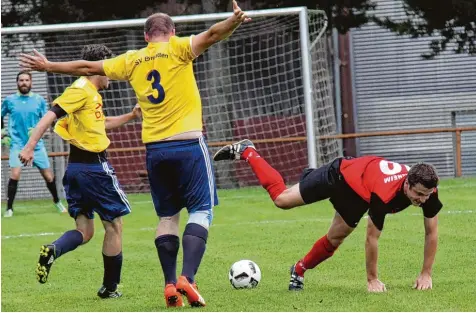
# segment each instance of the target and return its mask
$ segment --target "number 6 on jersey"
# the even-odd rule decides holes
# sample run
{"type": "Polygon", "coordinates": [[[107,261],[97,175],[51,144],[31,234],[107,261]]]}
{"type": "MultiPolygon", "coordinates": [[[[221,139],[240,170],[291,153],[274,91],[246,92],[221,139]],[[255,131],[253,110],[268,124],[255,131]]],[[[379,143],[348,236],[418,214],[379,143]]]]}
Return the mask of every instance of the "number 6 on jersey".
{"type": "Polygon", "coordinates": [[[152,81],[152,88],[153,90],[157,90],[158,95],[155,98],[153,94],[152,94],[148,96],[147,97],[150,102],[154,104],[158,104],[164,101],[165,97],[165,91],[163,87],[160,83],[161,78],[160,73],[156,70],[154,69],[148,73],[147,78],[148,81],[152,81]]]}

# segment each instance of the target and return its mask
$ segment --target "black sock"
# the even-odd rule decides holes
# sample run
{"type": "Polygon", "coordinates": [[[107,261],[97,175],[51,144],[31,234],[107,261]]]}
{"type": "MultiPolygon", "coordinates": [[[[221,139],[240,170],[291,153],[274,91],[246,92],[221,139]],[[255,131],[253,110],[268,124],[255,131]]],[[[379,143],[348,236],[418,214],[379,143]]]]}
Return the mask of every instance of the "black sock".
{"type": "Polygon", "coordinates": [[[18,180],[13,180],[15,179],[10,178],[8,182],[7,206],[7,210],[13,210],[13,204],[17,190],[18,184],[18,180]]]}
{"type": "Polygon", "coordinates": [[[46,182],[47,188],[48,188],[50,192],[53,197],[54,204],[59,202],[58,194],[55,182],[55,180],[54,178],[52,182],[46,182]]]}
{"type": "Polygon", "coordinates": [[[110,291],[114,291],[117,289],[117,285],[120,283],[121,273],[123,259],[122,250],[118,255],[114,256],[106,256],[103,252],[104,273],[103,284],[106,289],[110,291]]]}
{"type": "Polygon", "coordinates": [[[179,249],[180,244],[178,236],[168,234],[160,236],[155,239],[155,244],[157,249],[158,255],[162,268],[164,276],[165,284],[174,284],[177,282],[176,271],[176,266],[177,256],[179,249]]]}
{"type": "Polygon", "coordinates": [[[78,246],[82,244],[83,240],[83,236],[82,233],[77,230],[70,230],[66,232],[65,232],[62,236],[52,243],[55,245],[55,257],[58,258],[62,255],[77,248],[78,246]]]}
{"type": "Polygon", "coordinates": [[[185,228],[182,240],[183,250],[183,264],[182,275],[187,277],[190,283],[194,283],[194,277],[197,271],[200,264],[206,248],[206,244],[208,235],[208,230],[202,226],[194,223],[189,223],[185,228]]]}

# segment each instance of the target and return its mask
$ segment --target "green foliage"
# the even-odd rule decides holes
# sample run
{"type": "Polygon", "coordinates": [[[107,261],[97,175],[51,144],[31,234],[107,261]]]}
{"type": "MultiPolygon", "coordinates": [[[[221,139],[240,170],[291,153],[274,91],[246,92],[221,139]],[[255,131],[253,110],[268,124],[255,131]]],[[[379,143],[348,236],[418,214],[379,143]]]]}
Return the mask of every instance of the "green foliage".
{"type": "Polygon", "coordinates": [[[476,1],[472,0],[437,1],[427,0],[404,0],[404,7],[407,18],[402,21],[393,21],[388,18],[381,19],[374,17],[371,18],[379,25],[387,28],[401,35],[409,35],[414,38],[434,35],[439,38],[432,40],[429,47],[431,51],[423,55],[424,58],[429,59],[433,58],[447,49],[450,43],[455,43],[454,53],[466,53],[472,55],[476,55],[476,1]]]}
{"type": "MultiPolygon", "coordinates": [[[[330,28],[334,27],[341,33],[345,33],[351,28],[358,27],[372,21],[401,35],[409,35],[414,38],[435,35],[439,35],[438,39],[433,39],[430,44],[430,52],[422,56],[426,58],[432,58],[446,50],[450,44],[455,43],[454,53],[476,54],[476,0],[435,1],[431,0],[403,0],[406,17],[404,21],[399,21],[373,16],[372,11],[377,4],[371,0],[266,0],[246,2],[251,9],[260,9],[305,6],[311,9],[317,8],[326,11],[329,21],[330,28]]],[[[76,1],[54,0],[13,0],[2,4],[2,26],[17,26],[33,24],[49,24],[137,18],[145,15],[152,10],[160,9],[166,13],[173,14],[180,12],[184,14],[201,12],[188,12],[187,8],[201,8],[202,12],[224,12],[230,10],[230,0],[164,0],[160,1],[144,0],[135,1],[133,7],[128,1],[107,0],[95,1],[93,6],[88,0],[76,1]]]]}

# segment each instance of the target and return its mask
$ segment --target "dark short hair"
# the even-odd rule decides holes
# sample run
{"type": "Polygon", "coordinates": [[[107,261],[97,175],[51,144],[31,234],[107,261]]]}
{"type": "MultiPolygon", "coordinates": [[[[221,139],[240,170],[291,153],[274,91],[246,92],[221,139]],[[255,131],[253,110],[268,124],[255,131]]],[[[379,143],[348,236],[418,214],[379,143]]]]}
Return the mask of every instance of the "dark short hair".
{"type": "Polygon", "coordinates": [[[107,47],[105,45],[99,44],[92,44],[84,46],[81,52],[81,59],[89,61],[98,61],[103,60],[109,58],[111,58],[113,55],[112,51],[107,47]]]}
{"type": "Polygon", "coordinates": [[[147,18],[144,27],[144,32],[152,37],[157,36],[169,34],[175,27],[174,23],[170,16],[164,13],[155,13],[147,18]]]}
{"type": "Polygon", "coordinates": [[[419,183],[423,185],[425,188],[429,189],[437,187],[439,180],[436,169],[433,165],[426,163],[421,162],[412,166],[409,171],[407,176],[408,182],[410,187],[412,187],[419,183]]]}
{"type": "Polygon", "coordinates": [[[32,76],[30,72],[26,70],[23,70],[19,72],[16,77],[16,81],[18,82],[20,76],[25,74],[29,76],[30,78],[30,80],[32,80],[32,76]]]}

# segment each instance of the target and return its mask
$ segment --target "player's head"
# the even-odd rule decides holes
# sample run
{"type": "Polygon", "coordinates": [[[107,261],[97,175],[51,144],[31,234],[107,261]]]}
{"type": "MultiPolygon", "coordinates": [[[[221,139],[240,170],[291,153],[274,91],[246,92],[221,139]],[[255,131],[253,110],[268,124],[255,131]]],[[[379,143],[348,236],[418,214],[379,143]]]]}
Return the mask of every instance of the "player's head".
{"type": "Polygon", "coordinates": [[[25,95],[29,93],[31,89],[32,83],[32,77],[30,72],[26,71],[20,71],[17,75],[16,82],[17,80],[17,87],[19,92],[25,95]]]}
{"type": "Polygon", "coordinates": [[[427,201],[430,196],[435,190],[438,184],[439,180],[436,170],[431,164],[423,163],[418,163],[411,167],[406,178],[404,187],[405,193],[412,203],[414,205],[419,206],[427,201]]]}
{"type": "Polygon", "coordinates": [[[175,35],[175,27],[174,23],[169,15],[162,13],[157,13],[148,17],[145,23],[144,28],[144,37],[146,42],[150,42],[157,38],[162,37],[168,38],[175,35]]]}
{"type": "MultiPolygon", "coordinates": [[[[81,59],[89,61],[99,61],[110,58],[114,55],[109,48],[104,45],[100,44],[91,44],[83,47],[81,54],[81,59]]],[[[97,76],[98,88],[101,89],[106,89],[109,84],[109,79],[105,76],[97,76]]]]}

